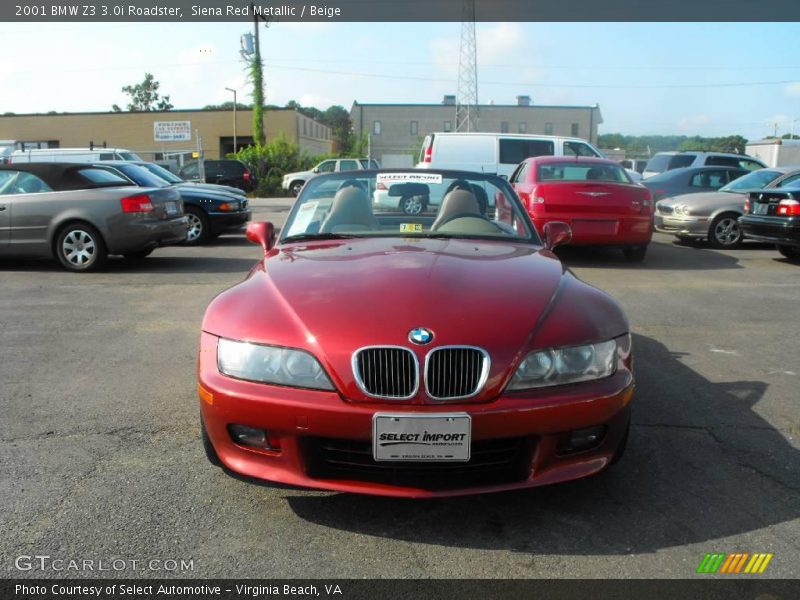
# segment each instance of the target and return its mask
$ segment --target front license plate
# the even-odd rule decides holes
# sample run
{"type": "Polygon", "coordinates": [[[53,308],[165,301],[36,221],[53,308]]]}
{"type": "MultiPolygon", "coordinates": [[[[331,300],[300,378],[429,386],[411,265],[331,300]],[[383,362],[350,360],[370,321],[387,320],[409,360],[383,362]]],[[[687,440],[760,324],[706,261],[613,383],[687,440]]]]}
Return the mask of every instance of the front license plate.
{"type": "Polygon", "coordinates": [[[463,413],[428,415],[405,415],[377,413],[373,418],[373,457],[375,461],[442,462],[465,462],[470,459],[471,433],[471,417],[463,413]]]}
{"type": "Polygon", "coordinates": [[[169,202],[165,202],[165,209],[168,215],[169,214],[176,214],[178,211],[177,205],[175,202],[167,201],[169,202]]]}
{"type": "Polygon", "coordinates": [[[767,215],[769,206],[769,203],[753,203],[753,214],[758,215],[767,215]]]}

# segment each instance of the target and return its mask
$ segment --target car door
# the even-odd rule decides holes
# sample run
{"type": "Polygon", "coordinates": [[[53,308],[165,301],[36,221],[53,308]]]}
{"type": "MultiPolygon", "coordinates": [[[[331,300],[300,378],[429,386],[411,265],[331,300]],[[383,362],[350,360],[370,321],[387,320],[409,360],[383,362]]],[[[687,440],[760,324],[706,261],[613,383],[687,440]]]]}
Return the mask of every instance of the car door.
{"type": "Polygon", "coordinates": [[[0,251],[9,245],[10,235],[11,196],[6,190],[6,186],[10,184],[11,178],[15,176],[16,171],[0,171],[0,251]]]}
{"type": "MultiPolygon", "coordinates": [[[[52,215],[48,208],[48,200],[57,195],[45,182],[35,175],[22,171],[3,171],[12,174],[4,183],[0,183],[0,205],[5,206],[5,210],[0,211],[0,231],[4,222],[6,223],[5,246],[15,252],[41,251],[47,249],[48,229],[52,215]]],[[[0,234],[0,246],[2,246],[2,234],[0,234]]]]}
{"type": "Polygon", "coordinates": [[[338,171],[342,172],[358,170],[359,166],[358,161],[351,159],[340,159],[338,165],[338,171]]]}

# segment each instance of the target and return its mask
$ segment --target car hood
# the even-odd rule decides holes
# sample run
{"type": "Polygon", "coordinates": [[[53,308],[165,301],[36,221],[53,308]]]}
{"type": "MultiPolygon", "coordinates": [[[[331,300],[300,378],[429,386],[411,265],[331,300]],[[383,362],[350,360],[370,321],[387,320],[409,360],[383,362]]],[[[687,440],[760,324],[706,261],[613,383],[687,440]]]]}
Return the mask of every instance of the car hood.
{"type": "Polygon", "coordinates": [[[745,194],[716,191],[718,192],[710,192],[678,195],[660,200],[658,203],[670,206],[676,206],[681,204],[689,206],[694,210],[700,210],[707,208],[711,211],[715,210],[720,207],[729,205],[742,208],[746,198],[745,194]]]}
{"type": "Polygon", "coordinates": [[[273,250],[251,272],[247,280],[219,295],[210,305],[203,323],[204,331],[222,337],[305,349],[319,358],[339,389],[354,399],[360,396],[352,377],[351,361],[354,350],[371,345],[405,346],[415,351],[421,365],[429,349],[445,345],[470,345],[487,349],[493,362],[485,392],[475,400],[498,393],[513,372],[513,368],[530,348],[580,344],[614,337],[628,332],[627,321],[616,303],[605,294],[577,280],[552,253],[532,245],[498,241],[374,238],[286,245],[273,250]],[[434,332],[434,340],[429,346],[416,346],[408,341],[409,331],[421,326],[434,332]]]}

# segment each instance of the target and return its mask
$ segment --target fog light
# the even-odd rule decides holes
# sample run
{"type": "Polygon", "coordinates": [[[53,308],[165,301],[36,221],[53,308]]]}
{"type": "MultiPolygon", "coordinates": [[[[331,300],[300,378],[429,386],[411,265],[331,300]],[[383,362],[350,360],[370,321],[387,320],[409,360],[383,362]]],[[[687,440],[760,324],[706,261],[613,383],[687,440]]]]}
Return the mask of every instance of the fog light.
{"type": "Polygon", "coordinates": [[[608,428],[604,425],[590,427],[571,431],[564,435],[558,445],[557,450],[558,454],[566,454],[590,449],[598,446],[603,439],[608,428]]]}
{"type": "Polygon", "coordinates": [[[228,430],[232,440],[237,444],[252,447],[269,450],[280,451],[280,439],[276,436],[264,430],[237,424],[229,424],[228,430]]]}

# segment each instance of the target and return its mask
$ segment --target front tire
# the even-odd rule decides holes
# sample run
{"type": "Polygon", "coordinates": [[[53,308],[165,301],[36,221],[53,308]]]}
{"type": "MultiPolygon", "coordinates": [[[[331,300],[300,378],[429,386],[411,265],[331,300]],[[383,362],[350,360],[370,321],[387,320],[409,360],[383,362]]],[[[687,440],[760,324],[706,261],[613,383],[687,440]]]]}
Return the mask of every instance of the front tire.
{"type": "Polygon", "coordinates": [[[635,246],[627,247],[622,250],[624,256],[627,261],[632,262],[642,262],[646,256],[647,250],[647,244],[642,246],[635,246]]]}
{"type": "Polygon", "coordinates": [[[714,248],[721,249],[730,249],[740,247],[743,237],[741,229],[738,222],[738,215],[730,213],[717,216],[712,222],[709,228],[708,237],[709,244],[714,248]]]}
{"type": "Polygon", "coordinates": [[[93,226],[83,223],[75,223],[66,226],[59,233],[56,239],[54,250],[57,258],[65,269],[76,272],[87,272],[96,270],[103,266],[107,258],[107,249],[100,233],[93,226]]]}
{"type": "Polygon", "coordinates": [[[800,262],[800,248],[791,246],[783,245],[777,245],[776,248],[780,254],[790,261],[795,262],[800,262]]]}
{"type": "Polygon", "coordinates": [[[208,218],[203,210],[193,207],[189,207],[184,211],[189,222],[188,225],[187,238],[184,245],[200,245],[206,243],[210,238],[210,227],[208,218]]]}
{"type": "Polygon", "coordinates": [[[296,182],[292,182],[290,186],[290,190],[293,196],[298,196],[303,187],[304,183],[303,181],[294,181],[296,182]]]}

